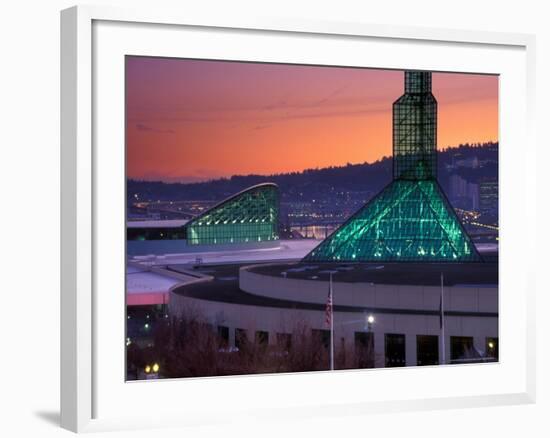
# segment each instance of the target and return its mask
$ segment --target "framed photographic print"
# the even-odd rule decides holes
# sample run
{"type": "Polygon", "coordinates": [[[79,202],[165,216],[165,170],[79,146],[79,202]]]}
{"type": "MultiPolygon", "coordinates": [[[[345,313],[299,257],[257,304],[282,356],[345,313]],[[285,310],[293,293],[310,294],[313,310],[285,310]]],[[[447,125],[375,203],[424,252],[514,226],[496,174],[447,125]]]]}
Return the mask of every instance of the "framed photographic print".
{"type": "Polygon", "coordinates": [[[534,243],[522,213],[534,197],[530,155],[534,148],[530,124],[533,108],[533,40],[532,36],[350,24],[216,18],[76,6],[62,12],[62,427],[77,431],[210,423],[255,416],[355,413],[531,402],[534,398],[533,290],[525,242],[534,243]]]}

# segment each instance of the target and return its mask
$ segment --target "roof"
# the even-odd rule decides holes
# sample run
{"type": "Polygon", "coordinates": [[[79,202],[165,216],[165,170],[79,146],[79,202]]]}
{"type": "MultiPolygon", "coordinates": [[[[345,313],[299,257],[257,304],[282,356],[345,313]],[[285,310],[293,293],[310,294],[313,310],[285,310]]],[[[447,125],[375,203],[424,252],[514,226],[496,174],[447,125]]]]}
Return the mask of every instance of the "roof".
{"type": "MultiPolygon", "coordinates": [[[[176,287],[171,292],[177,296],[183,296],[191,298],[222,303],[288,309],[326,311],[326,304],[303,302],[256,295],[240,290],[238,279],[239,264],[230,266],[219,266],[199,269],[214,277],[213,281],[189,284],[176,287]]],[[[372,306],[368,309],[374,313],[428,315],[436,316],[441,313],[437,308],[432,310],[420,309],[390,308],[376,307],[372,306]]],[[[445,315],[452,316],[498,317],[497,313],[489,312],[455,311],[446,310],[445,315]]],[[[336,305],[333,309],[338,312],[358,312],[362,313],[366,310],[364,306],[336,305]]],[[[175,265],[172,269],[178,269],[175,265]]]]}
{"type": "Polygon", "coordinates": [[[242,247],[238,248],[215,250],[211,248],[203,251],[191,251],[174,254],[167,254],[163,256],[147,256],[138,255],[130,257],[132,261],[137,262],[152,263],[157,265],[195,263],[199,258],[203,264],[215,264],[264,261],[289,260],[300,260],[321,241],[313,239],[289,239],[287,240],[279,240],[279,246],[262,248],[246,248],[242,247]]]}
{"type": "Polygon", "coordinates": [[[177,228],[181,227],[186,224],[190,220],[182,219],[175,219],[171,220],[153,220],[131,221],[127,221],[127,228],[177,228]]]}
{"type": "MultiPolygon", "coordinates": [[[[170,277],[139,269],[132,266],[127,266],[126,277],[126,302],[128,306],[163,304],[167,303],[169,299],[169,289],[173,286],[184,282],[184,280],[170,277]]],[[[190,281],[194,277],[189,277],[190,281]]]]}
{"type": "Polygon", "coordinates": [[[475,246],[467,234],[436,180],[398,180],[393,181],[360,209],[303,259],[308,262],[376,262],[480,262],[481,258],[475,246]]]}
{"type": "Polygon", "coordinates": [[[288,263],[261,265],[249,268],[251,272],[281,278],[285,276],[286,278],[321,281],[327,281],[332,271],[334,280],[340,282],[403,285],[440,286],[442,274],[445,286],[456,286],[495,287],[498,283],[498,263],[494,262],[476,263],[413,263],[409,262],[399,263],[367,263],[357,264],[335,263],[288,263]]]}
{"type": "MultiPolygon", "coordinates": [[[[315,239],[280,239],[278,247],[258,248],[241,248],[217,250],[192,251],[172,254],[160,255],[137,255],[128,257],[131,261],[157,265],[175,264],[196,263],[199,258],[203,264],[218,264],[247,262],[260,262],[294,260],[300,260],[322,241],[315,239]]],[[[498,253],[498,244],[480,244],[475,245],[482,254],[494,255],[496,257],[498,253]]]]}
{"type": "Polygon", "coordinates": [[[266,182],[251,186],[237,193],[232,195],[211,207],[189,221],[187,225],[190,225],[206,216],[210,215],[213,211],[234,200],[249,192],[255,191],[255,190],[268,187],[278,189],[277,184],[270,182],[266,182]]]}

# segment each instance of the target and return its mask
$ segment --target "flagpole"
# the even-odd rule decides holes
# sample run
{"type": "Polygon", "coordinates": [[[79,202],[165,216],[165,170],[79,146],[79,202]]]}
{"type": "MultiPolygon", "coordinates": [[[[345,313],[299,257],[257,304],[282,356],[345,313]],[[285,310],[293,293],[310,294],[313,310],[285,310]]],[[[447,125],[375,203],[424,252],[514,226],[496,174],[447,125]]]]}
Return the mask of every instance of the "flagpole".
{"type": "Polygon", "coordinates": [[[329,276],[329,283],[331,302],[330,325],[330,370],[334,370],[334,301],[332,283],[332,271],[329,276]]]}
{"type": "Polygon", "coordinates": [[[445,332],[444,311],[444,281],[443,274],[441,271],[440,279],[441,283],[440,300],[441,305],[440,306],[440,321],[441,337],[442,359],[442,363],[445,364],[446,362],[445,336],[445,332]]]}

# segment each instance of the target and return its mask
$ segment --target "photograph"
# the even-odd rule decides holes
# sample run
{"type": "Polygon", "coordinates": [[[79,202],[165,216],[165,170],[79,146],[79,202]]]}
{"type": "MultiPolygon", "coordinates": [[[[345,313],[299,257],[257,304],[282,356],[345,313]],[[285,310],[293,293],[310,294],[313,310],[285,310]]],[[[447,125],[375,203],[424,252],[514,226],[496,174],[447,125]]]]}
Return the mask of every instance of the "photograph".
{"type": "Polygon", "coordinates": [[[492,364],[499,361],[499,74],[388,69],[332,65],[311,65],[125,55],[125,128],[126,204],[126,267],[125,290],[111,292],[125,294],[125,319],[126,381],[370,369],[445,365],[492,364]]]}
{"type": "Polygon", "coordinates": [[[550,28],[544,2],[464,1],[452,8],[438,0],[377,2],[300,0],[259,1],[100,0],[91,4],[34,0],[6,3],[1,29],[6,67],[2,69],[3,147],[3,290],[7,305],[2,313],[4,362],[3,408],[0,437],[65,437],[72,433],[96,437],[223,438],[334,437],[355,434],[432,438],[549,436],[550,382],[543,371],[550,367],[547,278],[550,236],[543,227],[550,216],[546,103],[550,80],[550,28]]]}

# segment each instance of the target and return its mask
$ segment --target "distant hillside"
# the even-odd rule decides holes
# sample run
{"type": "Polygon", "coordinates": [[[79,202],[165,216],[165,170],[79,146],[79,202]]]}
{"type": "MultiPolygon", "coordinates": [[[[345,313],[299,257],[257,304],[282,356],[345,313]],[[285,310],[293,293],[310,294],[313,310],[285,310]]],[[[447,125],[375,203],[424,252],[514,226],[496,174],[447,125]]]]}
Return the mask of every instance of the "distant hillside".
{"type": "MultiPolygon", "coordinates": [[[[279,187],[283,201],[295,201],[325,198],[329,195],[341,192],[368,192],[375,193],[392,180],[392,158],[385,157],[373,163],[351,164],[344,166],[315,169],[307,169],[301,172],[285,173],[270,175],[240,175],[199,183],[171,183],[128,180],[127,185],[128,200],[134,200],[136,193],[141,201],[220,200],[253,185],[263,182],[275,182],[279,187]]],[[[480,178],[496,176],[498,171],[498,143],[486,143],[472,145],[468,144],[450,148],[438,152],[438,170],[439,180],[445,190],[447,188],[449,175],[455,173],[472,182],[477,182],[480,178]],[[478,167],[471,167],[460,163],[474,159],[480,163],[478,167]]]]}

